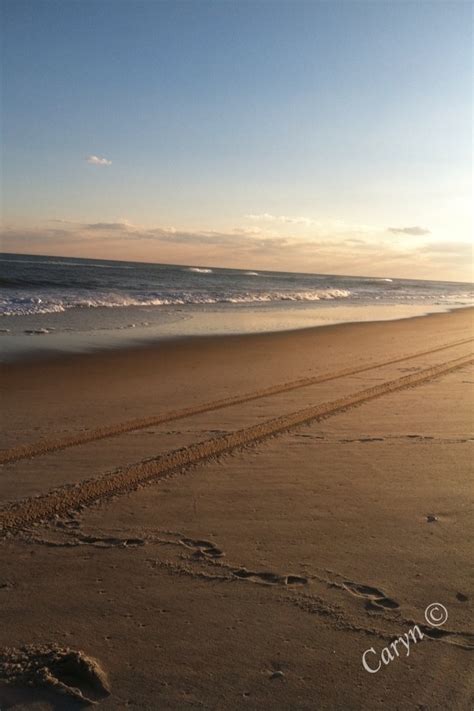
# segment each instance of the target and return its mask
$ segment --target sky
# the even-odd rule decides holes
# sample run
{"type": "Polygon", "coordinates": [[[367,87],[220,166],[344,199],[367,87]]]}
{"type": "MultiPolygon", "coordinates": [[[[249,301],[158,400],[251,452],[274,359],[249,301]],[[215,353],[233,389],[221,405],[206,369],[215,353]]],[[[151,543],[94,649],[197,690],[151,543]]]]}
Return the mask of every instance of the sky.
{"type": "Polygon", "coordinates": [[[345,1],[181,0],[2,0],[2,196],[1,249],[8,252],[370,276],[470,280],[472,276],[472,7],[471,2],[399,0],[345,1]]]}

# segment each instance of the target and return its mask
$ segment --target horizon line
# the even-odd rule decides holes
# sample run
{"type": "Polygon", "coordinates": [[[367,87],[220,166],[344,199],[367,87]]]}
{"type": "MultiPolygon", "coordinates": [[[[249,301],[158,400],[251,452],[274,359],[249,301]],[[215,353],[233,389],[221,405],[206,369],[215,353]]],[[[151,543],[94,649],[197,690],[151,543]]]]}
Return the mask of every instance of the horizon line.
{"type": "Polygon", "coordinates": [[[94,262],[107,262],[131,264],[141,264],[153,266],[184,267],[192,267],[210,269],[245,272],[250,271],[273,274],[293,274],[305,276],[324,276],[340,278],[367,279],[382,281],[388,279],[395,281],[429,282],[474,285],[474,281],[464,281],[440,279],[432,279],[422,278],[416,279],[403,277],[385,276],[354,275],[348,274],[338,274],[322,272],[304,272],[291,270],[287,271],[262,269],[252,267],[238,268],[200,264],[185,264],[165,262],[150,262],[138,260],[126,260],[68,256],[60,254],[36,254],[17,252],[0,251],[0,255],[7,255],[33,257],[59,258],[73,260],[82,260],[94,262]]]}

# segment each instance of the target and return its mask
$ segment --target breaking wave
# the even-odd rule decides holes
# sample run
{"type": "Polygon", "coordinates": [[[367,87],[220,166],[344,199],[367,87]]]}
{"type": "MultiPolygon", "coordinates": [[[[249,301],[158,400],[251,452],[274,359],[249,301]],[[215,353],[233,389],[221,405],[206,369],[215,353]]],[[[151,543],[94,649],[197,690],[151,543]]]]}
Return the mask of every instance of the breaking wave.
{"type": "MultiPolygon", "coordinates": [[[[439,304],[445,307],[469,305],[473,300],[471,284],[392,279],[388,277],[358,277],[277,272],[261,272],[251,269],[243,270],[211,268],[202,266],[149,264],[70,259],[63,257],[35,257],[31,255],[14,255],[0,254],[0,317],[32,316],[65,312],[79,314],[80,310],[90,310],[100,319],[100,309],[117,310],[133,307],[150,307],[165,308],[222,305],[255,307],[268,305],[323,304],[327,306],[344,302],[348,304],[439,304]]],[[[42,328],[44,319],[25,322],[25,328],[36,330],[42,328]]]]}
{"type": "Polygon", "coordinates": [[[213,293],[184,291],[172,293],[151,293],[138,295],[111,293],[92,293],[44,294],[40,297],[36,295],[14,294],[0,299],[0,314],[4,316],[15,316],[54,313],[63,312],[70,309],[117,308],[135,306],[150,306],[199,305],[227,303],[240,304],[283,302],[312,302],[348,298],[352,292],[342,289],[321,289],[306,291],[277,291],[213,293]]]}

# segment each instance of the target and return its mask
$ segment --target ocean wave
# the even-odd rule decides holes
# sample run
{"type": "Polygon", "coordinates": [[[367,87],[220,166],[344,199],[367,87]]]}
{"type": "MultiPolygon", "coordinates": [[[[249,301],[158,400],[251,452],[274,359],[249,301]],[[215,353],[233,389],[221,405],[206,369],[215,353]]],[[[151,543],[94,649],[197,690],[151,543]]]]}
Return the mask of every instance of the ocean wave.
{"type": "Polygon", "coordinates": [[[43,335],[48,334],[52,332],[54,332],[55,328],[41,328],[37,329],[28,329],[24,330],[24,333],[28,335],[43,335]]]}
{"type": "Polygon", "coordinates": [[[187,267],[186,271],[198,273],[204,273],[208,274],[209,273],[213,273],[213,270],[209,268],[193,267],[187,267]]]}
{"type": "Polygon", "coordinates": [[[217,293],[195,292],[156,293],[142,294],[136,296],[112,293],[90,294],[70,293],[63,295],[21,296],[13,295],[9,298],[0,299],[0,316],[23,316],[27,315],[60,313],[72,309],[113,308],[121,308],[137,306],[207,305],[228,303],[235,304],[269,303],[274,302],[312,302],[347,298],[351,295],[350,291],[342,289],[321,289],[317,290],[293,292],[289,291],[225,292],[217,293]]]}
{"type": "Polygon", "coordinates": [[[271,302],[278,301],[310,302],[324,300],[331,300],[341,298],[348,298],[351,294],[349,290],[335,289],[329,289],[325,290],[296,292],[263,292],[252,294],[237,295],[226,298],[225,301],[232,303],[271,302]]]}

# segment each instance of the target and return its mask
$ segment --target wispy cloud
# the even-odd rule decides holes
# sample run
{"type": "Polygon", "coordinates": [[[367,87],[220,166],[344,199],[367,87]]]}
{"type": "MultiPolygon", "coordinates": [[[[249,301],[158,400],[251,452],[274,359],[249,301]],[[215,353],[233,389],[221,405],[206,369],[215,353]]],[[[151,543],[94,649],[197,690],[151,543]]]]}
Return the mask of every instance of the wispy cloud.
{"type": "Polygon", "coordinates": [[[426,235],[431,234],[431,230],[418,226],[414,226],[412,227],[389,227],[387,231],[394,234],[402,234],[412,236],[422,236],[426,235]]]}
{"type": "Polygon", "coordinates": [[[287,224],[288,226],[313,228],[312,232],[317,231],[319,235],[324,234],[328,236],[344,235],[350,233],[362,233],[366,235],[373,233],[379,233],[384,231],[373,225],[348,223],[343,220],[337,219],[316,219],[304,216],[275,215],[268,213],[252,213],[243,215],[245,219],[267,225],[271,224],[275,228],[284,228],[287,224]]]}
{"type": "Polygon", "coordinates": [[[439,242],[435,242],[429,243],[420,248],[420,251],[433,255],[442,255],[451,256],[455,259],[457,257],[468,260],[468,263],[472,263],[473,253],[473,247],[471,243],[458,241],[441,241],[439,242]]]}
{"type": "Polygon", "coordinates": [[[417,240],[374,240],[370,232],[366,235],[350,233],[329,236],[326,231],[315,229],[311,236],[269,234],[266,230],[259,232],[249,231],[247,227],[238,227],[228,230],[188,230],[175,226],[160,225],[150,226],[135,225],[124,218],[119,218],[93,222],[51,220],[51,225],[38,227],[5,226],[0,232],[4,251],[82,256],[141,260],[175,264],[203,263],[215,266],[281,270],[283,263],[288,270],[338,274],[349,274],[417,278],[445,278],[470,280],[471,272],[471,244],[451,241],[432,241],[421,245],[417,240]]]}
{"type": "Polygon", "coordinates": [[[86,158],[87,163],[98,166],[108,166],[112,164],[112,161],[104,157],[102,157],[94,155],[91,155],[86,158]]]}
{"type": "Polygon", "coordinates": [[[90,223],[82,224],[81,227],[86,230],[91,231],[112,232],[116,231],[121,232],[134,232],[138,229],[134,225],[127,221],[118,221],[114,222],[108,222],[90,223]]]}
{"type": "Polygon", "coordinates": [[[267,213],[263,213],[259,214],[248,214],[243,217],[254,221],[271,222],[302,225],[311,225],[316,224],[316,221],[310,218],[304,217],[294,217],[282,215],[274,215],[267,213]]]}

